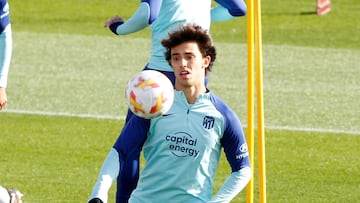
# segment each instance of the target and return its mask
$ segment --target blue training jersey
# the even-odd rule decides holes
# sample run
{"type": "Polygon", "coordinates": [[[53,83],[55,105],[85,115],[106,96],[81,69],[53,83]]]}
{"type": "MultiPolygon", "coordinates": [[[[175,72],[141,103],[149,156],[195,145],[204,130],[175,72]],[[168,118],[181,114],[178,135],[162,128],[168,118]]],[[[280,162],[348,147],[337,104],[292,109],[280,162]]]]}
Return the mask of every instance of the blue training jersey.
{"type": "Polygon", "coordinates": [[[242,127],[240,121],[234,112],[219,98],[211,92],[200,95],[195,103],[190,105],[182,91],[176,91],[173,105],[167,114],[160,117],[149,120],[139,118],[135,116],[128,122],[114,147],[119,152],[120,166],[122,161],[126,159],[127,154],[142,147],[146,164],[141,174],[137,187],[133,192],[130,198],[129,202],[133,203],[144,202],[180,202],[203,203],[210,200],[213,191],[213,183],[222,147],[233,172],[245,167],[249,166],[249,160],[246,142],[242,127]]]}

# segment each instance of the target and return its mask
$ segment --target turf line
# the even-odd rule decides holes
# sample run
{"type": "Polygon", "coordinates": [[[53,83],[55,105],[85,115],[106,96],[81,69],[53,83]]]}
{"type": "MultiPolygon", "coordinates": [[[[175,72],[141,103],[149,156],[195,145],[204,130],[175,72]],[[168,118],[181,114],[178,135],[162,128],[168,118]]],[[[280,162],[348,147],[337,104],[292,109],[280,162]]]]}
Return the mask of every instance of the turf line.
{"type": "Polygon", "coordinates": [[[42,115],[49,116],[58,116],[73,117],[86,118],[105,119],[124,120],[125,118],[125,116],[120,116],[104,115],[86,114],[77,114],[66,112],[55,112],[37,111],[19,110],[9,109],[5,109],[3,112],[13,113],[20,114],[42,115]]]}
{"type": "MultiPolygon", "coordinates": [[[[73,117],[86,118],[105,119],[124,120],[125,116],[100,115],[90,114],[77,114],[65,112],[54,112],[38,111],[18,110],[10,109],[6,109],[2,111],[4,112],[20,114],[40,115],[51,116],[58,116],[73,117]]],[[[265,127],[266,129],[277,130],[301,131],[305,132],[309,132],[330,133],[335,133],[335,134],[339,133],[353,135],[360,135],[360,132],[354,131],[350,131],[335,129],[312,128],[303,128],[288,126],[269,126],[269,125],[265,127]]],[[[246,128],[246,124],[242,126],[246,128]]]]}

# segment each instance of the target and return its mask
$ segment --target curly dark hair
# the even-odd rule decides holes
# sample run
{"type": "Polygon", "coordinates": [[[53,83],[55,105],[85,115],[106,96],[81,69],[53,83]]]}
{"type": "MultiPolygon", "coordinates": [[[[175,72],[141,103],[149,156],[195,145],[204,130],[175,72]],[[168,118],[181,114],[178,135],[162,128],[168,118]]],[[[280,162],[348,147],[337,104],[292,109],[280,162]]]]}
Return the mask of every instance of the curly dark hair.
{"type": "Polygon", "coordinates": [[[206,70],[206,74],[211,70],[214,62],[216,58],[216,50],[213,44],[212,39],[207,30],[204,29],[200,26],[193,24],[188,24],[180,26],[177,30],[169,33],[169,37],[161,41],[162,45],[166,48],[165,55],[166,59],[170,65],[171,53],[171,48],[181,44],[185,42],[196,42],[203,57],[210,56],[211,60],[207,69],[206,70]]]}

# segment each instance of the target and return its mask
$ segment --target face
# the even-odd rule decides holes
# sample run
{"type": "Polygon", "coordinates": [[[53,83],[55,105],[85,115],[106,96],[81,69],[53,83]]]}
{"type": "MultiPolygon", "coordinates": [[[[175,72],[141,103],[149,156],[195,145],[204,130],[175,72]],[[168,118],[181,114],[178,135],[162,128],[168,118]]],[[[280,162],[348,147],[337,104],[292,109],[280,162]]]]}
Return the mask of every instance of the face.
{"type": "Polygon", "coordinates": [[[182,87],[187,87],[200,85],[204,84],[205,74],[205,70],[208,66],[210,62],[210,56],[203,57],[200,51],[196,42],[186,42],[172,48],[171,49],[171,58],[170,62],[176,77],[177,89],[179,84],[182,87]]]}

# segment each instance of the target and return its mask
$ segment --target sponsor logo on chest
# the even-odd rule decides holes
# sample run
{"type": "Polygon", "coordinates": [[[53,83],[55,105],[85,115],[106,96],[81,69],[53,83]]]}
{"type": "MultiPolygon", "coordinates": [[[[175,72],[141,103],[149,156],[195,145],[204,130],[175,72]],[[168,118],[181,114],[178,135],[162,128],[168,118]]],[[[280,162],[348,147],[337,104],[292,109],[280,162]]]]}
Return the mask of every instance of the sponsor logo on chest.
{"type": "MultiPolygon", "coordinates": [[[[186,132],[182,131],[167,135],[165,137],[165,141],[169,144],[169,148],[172,154],[177,157],[196,157],[199,155],[200,151],[198,145],[197,147],[198,141],[198,139],[190,134],[186,132]]],[[[204,129],[208,130],[213,128],[215,123],[215,119],[213,117],[209,116],[205,116],[203,119],[202,126],[204,129]]]]}

